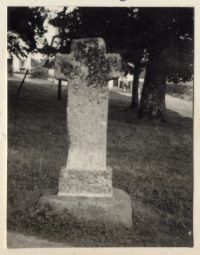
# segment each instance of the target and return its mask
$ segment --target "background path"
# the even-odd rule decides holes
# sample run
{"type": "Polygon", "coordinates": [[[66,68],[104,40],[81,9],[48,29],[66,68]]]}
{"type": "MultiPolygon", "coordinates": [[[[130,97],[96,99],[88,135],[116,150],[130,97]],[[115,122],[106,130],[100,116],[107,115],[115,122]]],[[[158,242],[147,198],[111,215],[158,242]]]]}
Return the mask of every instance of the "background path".
{"type": "Polygon", "coordinates": [[[167,109],[174,111],[185,117],[193,118],[193,102],[189,101],[188,101],[181,99],[168,95],[166,95],[166,105],[167,109]]]}
{"type": "MultiPolygon", "coordinates": [[[[168,110],[174,111],[185,117],[193,118],[193,103],[192,101],[188,101],[175,97],[168,95],[166,95],[166,106],[168,110]]],[[[122,95],[128,96],[130,97],[133,96],[129,93],[126,93],[117,91],[116,92],[122,95]]]]}

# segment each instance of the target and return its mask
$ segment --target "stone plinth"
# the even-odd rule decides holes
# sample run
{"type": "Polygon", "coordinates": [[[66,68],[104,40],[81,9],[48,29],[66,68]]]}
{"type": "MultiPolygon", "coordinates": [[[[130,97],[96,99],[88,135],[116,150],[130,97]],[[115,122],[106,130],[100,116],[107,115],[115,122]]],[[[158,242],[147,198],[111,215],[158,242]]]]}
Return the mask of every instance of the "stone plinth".
{"type": "Polygon", "coordinates": [[[70,220],[70,216],[77,223],[81,224],[86,222],[102,223],[109,227],[109,226],[113,226],[130,228],[132,225],[132,214],[131,203],[130,198],[127,193],[119,189],[113,189],[113,197],[79,197],[59,196],[53,195],[45,196],[40,199],[39,206],[40,210],[45,212],[46,211],[52,215],[57,216],[64,220],[70,220]]]}

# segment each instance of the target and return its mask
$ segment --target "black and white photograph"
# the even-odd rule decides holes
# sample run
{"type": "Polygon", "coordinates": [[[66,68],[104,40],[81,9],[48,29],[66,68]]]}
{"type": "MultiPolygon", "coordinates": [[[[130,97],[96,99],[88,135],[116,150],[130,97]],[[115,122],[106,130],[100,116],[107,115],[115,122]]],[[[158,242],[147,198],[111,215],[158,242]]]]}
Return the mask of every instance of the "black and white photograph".
{"type": "Polygon", "coordinates": [[[65,5],[49,6],[47,1],[42,5],[7,5],[7,74],[7,142],[6,235],[7,249],[32,248],[103,248],[126,247],[194,248],[194,101],[195,93],[194,84],[195,6],[122,6],[72,6],[68,0],[65,5]]]}

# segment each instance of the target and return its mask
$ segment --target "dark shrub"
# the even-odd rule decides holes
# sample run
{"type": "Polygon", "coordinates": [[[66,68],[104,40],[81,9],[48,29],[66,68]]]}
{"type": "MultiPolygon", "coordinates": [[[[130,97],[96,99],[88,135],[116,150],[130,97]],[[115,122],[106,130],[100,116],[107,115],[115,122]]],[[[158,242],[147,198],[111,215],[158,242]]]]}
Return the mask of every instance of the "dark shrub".
{"type": "Polygon", "coordinates": [[[32,69],[31,70],[31,78],[46,79],[48,78],[48,68],[41,67],[37,67],[32,69]]]}

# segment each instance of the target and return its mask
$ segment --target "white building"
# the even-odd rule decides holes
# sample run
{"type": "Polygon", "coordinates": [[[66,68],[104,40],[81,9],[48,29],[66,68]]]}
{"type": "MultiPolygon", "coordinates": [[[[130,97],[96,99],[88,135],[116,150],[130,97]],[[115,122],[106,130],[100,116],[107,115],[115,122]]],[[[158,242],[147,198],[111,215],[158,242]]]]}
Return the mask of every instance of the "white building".
{"type": "Polygon", "coordinates": [[[13,56],[12,60],[13,72],[16,73],[24,73],[26,70],[31,68],[31,54],[29,54],[26,59],[25,57],[21,59],[20,59],[15,56],[13,56]]]}
{"type": "Polygon", "coordinates": [[[13,73],[25,73],[28,68],[29,72],[32,68],[36,67],[36,65],[40,65],[40,64],[44,58],[43,58],[42,54],[36,53],[38,54],[33,54],[29,53],[27,57],[21,57],[20,59],[16,56],[13,53],[13,56],[8,56],[7,62],[8,64],[8,75],[13,75],[13,73]]]}

